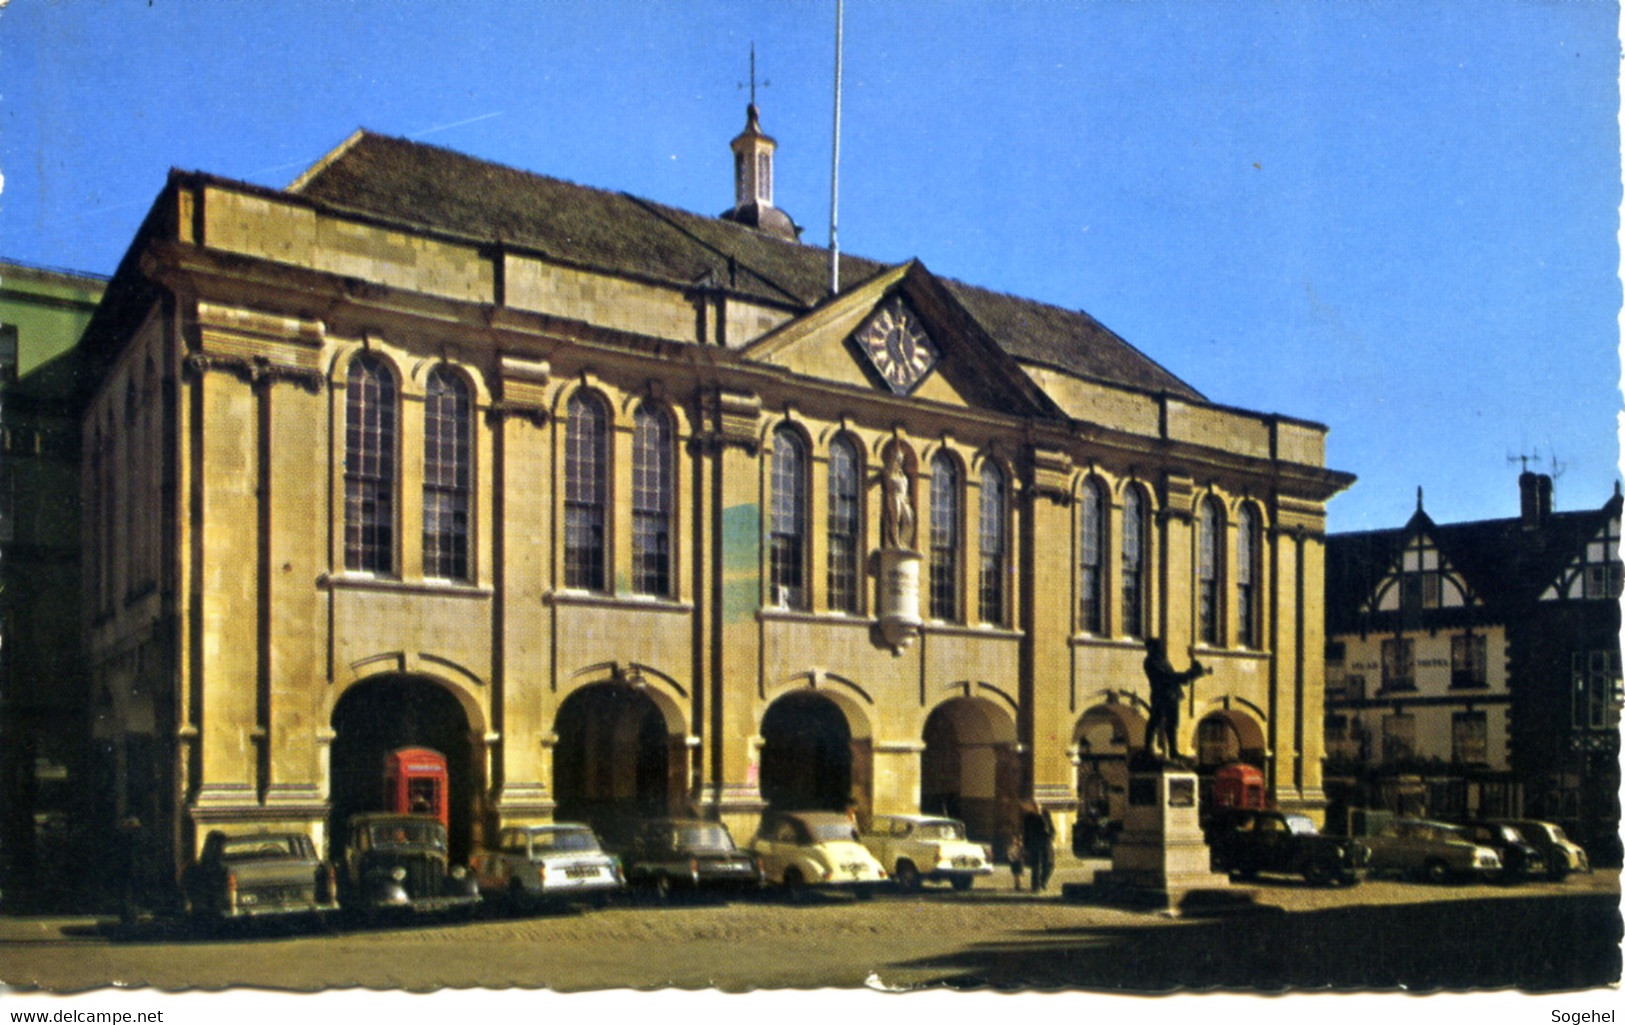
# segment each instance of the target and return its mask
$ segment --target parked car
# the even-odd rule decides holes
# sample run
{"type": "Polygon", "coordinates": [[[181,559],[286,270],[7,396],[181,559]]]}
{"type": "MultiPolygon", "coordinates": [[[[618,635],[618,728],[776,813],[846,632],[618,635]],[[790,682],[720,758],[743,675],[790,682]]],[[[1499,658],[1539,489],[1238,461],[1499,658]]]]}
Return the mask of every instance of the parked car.
{"type": "Polygon", "coordinates": [[[472,874],[464,865],[449,865],[447,829],[432,815],[376,812],[354,815],[349,822],[344,868],[341,878],[341,902],[346,909],[365,912],[381,912],[390,910],[437,911],[473,906],[481,899],[472,874]]]}
{"type": "Polygon", "coordinates": [[[1358,872],[1370,859],[1370,850],[1357,839],[1322,835],[1313,821],[1303,814],[1273,810],[1234,809],[1217,812],[1210,822],[1207,835],[1213,869],[1247,878],[1263,873],[1297,874],[1313,885],[1352,885],[1358,881],[1358,872]]]}
{"type": "Polygon", "coordinates": [[[619,851],[628,886],[648,888],[664,899],[674,890],[724,889],[742,891],[759,889],[765,882],[761,858],[737,847],[729,830],[722,823],[696,819],[658,818],[645,821],[634,830],[630,841],[619,851]]]}
{"type": "Polygon", "coordinates": [[[1489,878],[1498,875],[1502,868],[1500,857],[1492,848],[1470,841],[1459,827],[1421,819],[1394,818],[1383,824],[1377,832],[1364,839],[1371,852],[1368,869],[1373,874],[1391,873],[1409,877],[1417,877],[1436,883],[1468,878],[1489,878]]]}
{"type": "Polygon", "coordinates": [[[625,884],[619,861],[603,850],[593,829],[582,823],[558,823],[502,828],[495,850],[477,852],[471,862],[481,894],[503,898],[512,904],[563,903],[586,901],[602,903],[608,896],[622,890],[625,884]]]}
{"type": "Polygon", "coordinates": [[[319,857],[310,836],[299,832],[263,831],[234,837],[218,830],[209,832],[200,855],[182,874],[182,888],[188,912],[200,919],[229,920],[279,915],[317,915],[337,909],[337,882],[333,866],[319,857]]]}
{"type": "Polygon", "coordinates": [[[980,845],[967,840],[964,823],[944,816],[900,815],[876,815],[869,828],[861,833],[861,843],[883,867],[887,868],[901,889],[916,890],[925,881],[947,882],[956,890],[969,890],[977,877],[989,875],[993,872],[989,852],[980,845]]]}
{"type": "Polygon", "coordinates": [[[846,816],[832,812],[769,812],[764,815],[749,848],[761,857],[766,881],[797,892],[808,886],[846,888],[862,897],[871,896],[874,888],[887,880],[887,872],[859,841],[856,828],[846,816]]]}
{"type": "Polygon", "coordinates": [[[1540,852],[1545,862],[1547,878],[1556,881],[1561,881],[1571,872],[1590,872],[1591,868],[1587,852],[1581,847],[1568,838],[1561,827],[1553,823],[1537,820],[1519,819],[1495,820],[1495,823],[1515,827],[1524,840],[1540,852]]]}
{"type": "Polygon", "coordinates": [[[1545,859],[1538,849],[1526,841],[1519,830],[1509,825],[1483,822],[1471,822],[1462,827],[1469,840],[1496,850],[1502,862],[1501,881],[1510,883],[1523,881],[1537,876],[1544,877],[1547,871],[1545,859]]]}

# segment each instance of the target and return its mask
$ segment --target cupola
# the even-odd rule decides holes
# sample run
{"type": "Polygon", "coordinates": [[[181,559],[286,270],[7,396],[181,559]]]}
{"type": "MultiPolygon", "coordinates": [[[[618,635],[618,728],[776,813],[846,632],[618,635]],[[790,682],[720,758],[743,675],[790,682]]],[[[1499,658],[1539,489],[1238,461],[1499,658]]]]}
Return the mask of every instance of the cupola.
{"type": "Polygon", "coordinates": [[[750,103],[746,111],[747,121],[744,130],[730,142],[734,156],[735,206],[719,216],[723,218],[790,241],[798,241],[801,229],[788,215],[774,206],[773,199],[774,154],[777,146],[776,141],[761,130],[757,105],[750,103]]]}

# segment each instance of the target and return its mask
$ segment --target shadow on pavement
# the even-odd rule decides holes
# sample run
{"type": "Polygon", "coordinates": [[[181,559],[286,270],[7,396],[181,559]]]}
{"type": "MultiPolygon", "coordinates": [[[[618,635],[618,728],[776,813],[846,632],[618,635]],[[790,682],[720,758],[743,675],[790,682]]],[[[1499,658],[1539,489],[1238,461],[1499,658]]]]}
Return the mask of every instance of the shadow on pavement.
{"type": "Polygon", "coordinates": [[[1186,988],[1262,991],[1329,989],[1402,989],[1412,991],[1509,988],[1537,991],[1587,989],[1620,981],[1622,924],[1617,896],[1585,895],[1443,901],[1409,905],[1360,906],[1285,914],[1270,908],[1214,920],[1192,920],[1122,927],[1093,927],[1032,932],[1019,941],[973,945],[950,955],[894,964],[892,968],[908,970],[907,984],[927,983],[955,988],[1080,988],[1102,991],[1153,993],[1186,988]]]}

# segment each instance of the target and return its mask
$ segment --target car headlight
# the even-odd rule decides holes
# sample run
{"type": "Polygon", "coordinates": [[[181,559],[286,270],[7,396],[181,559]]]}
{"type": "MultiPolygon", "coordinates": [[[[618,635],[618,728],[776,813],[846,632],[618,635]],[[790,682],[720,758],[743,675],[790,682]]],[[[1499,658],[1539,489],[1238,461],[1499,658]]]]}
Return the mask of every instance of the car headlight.
{"type": "Polygon", "coordinates": [[[468,871],[464,866],[459,865],[454,867],[449,871],[452,878],[460,880],[466,877],[468,871]]]}
{"type": "Polygon", "coordinates": [[[405,880],[407,876],[406,869],[402,866],[395,866],[390,873],[390,878],[397,882],[401,882],[405,880]]]}

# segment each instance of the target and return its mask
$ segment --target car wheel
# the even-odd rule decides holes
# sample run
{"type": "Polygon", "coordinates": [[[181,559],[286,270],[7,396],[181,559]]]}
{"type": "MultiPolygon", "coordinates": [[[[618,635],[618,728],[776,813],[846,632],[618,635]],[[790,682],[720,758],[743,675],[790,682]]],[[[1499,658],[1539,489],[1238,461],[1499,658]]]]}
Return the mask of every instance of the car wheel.
{"type": "Polygon", "coordinates": [[[1563,882],[1569,872],[1568,867],[1564,864],[1554,864],[1549,870],[1547,874],[1549,880],[1555,882],[1563,882]]]}
{"type": "Polygon", "coordinates": [[[1450,869],[1444,861],[1437,859],[1433,859],[1426,863],[1423,869],[1423,877],[1428,883],[1441,884],[1448,882],[1451,877],[1450,869]]]}
{"type": "Polygon", "coordinates": [[[974,878],[970,876],[957,876],[952,879],[951,884],[954,890],[962,892],[971,889],[974,882],[974,878]]]}
{"type": "Polygon", "coordinates": [[[919,890],[922,884],[920,875],[916,867],[911,861],[903,860],[898,863],[895,870],[895,879],[899,889],[908,892],[913,892],[919,890]]]}
{"type": "Polygon", "coordinates": [[[782,879],[782,884],[788,898],[793,902],[800,902],[805,898],[806,889],[803,877],[799,870],[795,868],[787,868],[783,874],[782,879]]]}
{"type": "Polygon", "coordinates": [[[1304,868],[1303,876],[1310,885],[1319,886],[1328,885],[1333,879],[1335,874],[1332,867],[1321,861],[1312,861],[1304,868]]]}
{"type": "Polygon", "coordinates": [[[669,877],[661,875],[654,880],[654,895],[656,900],[663,905],[669,903],[672,895],[672,886],[669,877]]]}

